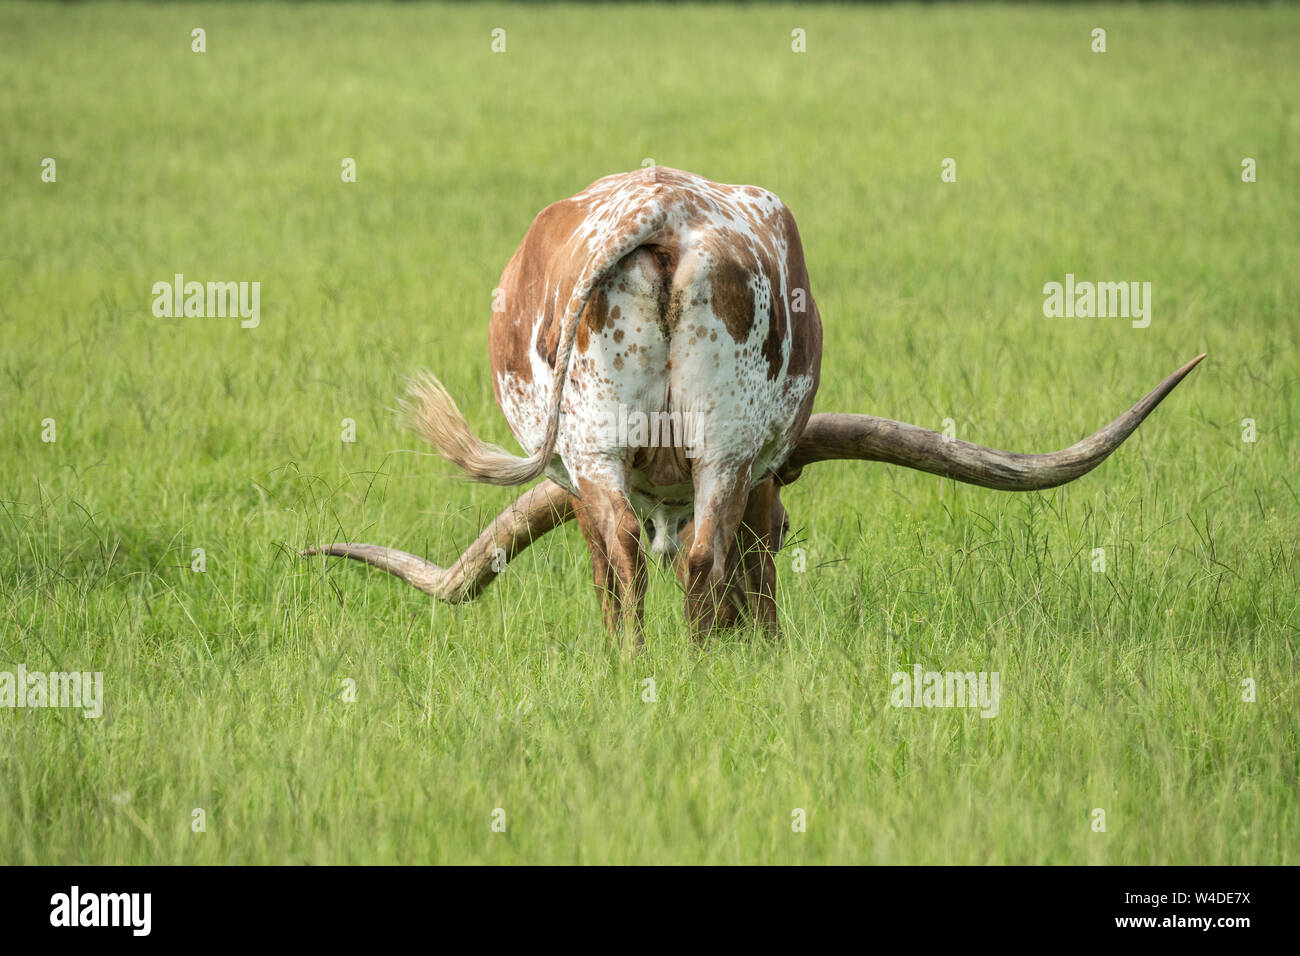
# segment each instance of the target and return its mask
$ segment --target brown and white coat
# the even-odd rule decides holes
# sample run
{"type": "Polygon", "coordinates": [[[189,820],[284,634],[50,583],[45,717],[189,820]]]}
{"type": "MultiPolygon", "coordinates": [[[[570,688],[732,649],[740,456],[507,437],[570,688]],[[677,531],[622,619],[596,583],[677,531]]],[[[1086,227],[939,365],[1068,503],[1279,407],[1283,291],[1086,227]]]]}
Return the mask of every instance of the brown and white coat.
{"type": "Polygon", "coordinates": [[[869,415],[811,415],[820,373],[821,327],[794,218],[776,195],[757,187],[722,185],[680,170],[655,167],[603,178],[573,197],[550,205],[537,216],[502,275],[488,334],[495,398],[526,457],[512,455],[477,438],[438,379],[427,375],[415,382],[406,409],[413,427],[474,479],[508,485],[548,478],[500,516],[457,564],[445,570],[411,554],[370,545],[336,544],[306,551],[351,557],[382,567],[446,601],[473,597],[491,578],[489,556],[501,547],[511,556],[563,520],[576,516],[587,541],[609,628],[639,642],[646,580],[643,528],[655,553],[665,559],[678,549],[688,617],[697,639],[748,614],[771,632],[777,630],[774,557],[788,524],[777,490],[812,462],[833,458],[887,461],[994,488],[1023,491],[1072,481],[1106,458],[1198,361],[1186,364],[1113,424],[1069,449],[1049,455],[1016,455],[949,439],[928,430],[869,415]],[[670,424],[670,441],[652,429],[649,443],[616,426],[628,421],[670,424]]]}

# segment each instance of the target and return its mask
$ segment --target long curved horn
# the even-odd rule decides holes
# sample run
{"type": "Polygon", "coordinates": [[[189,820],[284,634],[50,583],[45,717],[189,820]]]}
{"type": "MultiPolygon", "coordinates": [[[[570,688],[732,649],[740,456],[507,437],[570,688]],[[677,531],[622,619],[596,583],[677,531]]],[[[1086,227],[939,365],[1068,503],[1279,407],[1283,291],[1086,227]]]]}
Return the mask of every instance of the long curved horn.
{"type": "Polygon", "coordinates": [[[906,423],[866,415],[814,413],[778,477],[782,484],[795,480],[805,465],[824,460],[870,460],[900,465],[987,488],[1016,491],[1050,488],[1077,479],[1101,463],[1132,433],[1145,418],[1204,357],[1203,353],[1177,370],[1128,411],[1091,436],[1061,451],[1047,454],[1018,454],[987,448],[906,423]]]}
{"type": "Polygon", "coordinates": [[[370,544],[336,543],[308,548],[302,552],[303,557],[319,554],[351,558],[387,571],[438,599],[451,604],[474,600],[498,575],[493,559],[499,550],[504,551],[507,561],[525,549],[534,541],[573,516],[572,500],[562,487],[548,479],[519,497],[497,516],[452,566],[444,568],[417,556],[400,550],[370,544]]]}
{"type": "MultiPolygon", "coordinates": [[[[989,488],[1005,490],[1029,490],[1053,487],[1080,477],[1105,459],[1204,357],[1204,353],[1173,373],[1136,405],[1102,430],[1063,451],[1041,455],[1024,455],[985,448],[908,424],[866,415],[815,413],[777,478],[783,485],[795,481],[805,465],[831,459],[883,461],[933,473],[989,488]]],[[[352,558],[386,570],[436,598],[452,604],[475,599],[497,576],[492,559],[500,547],[510,560],[542,536],[575,517],[572,500],[561,487],[548,479],[519,497],[496,518],[451,566],[445,569],[407,552],[375,545],[338,543],[305,549],[303,556],[322,554],[352,558]]]]}

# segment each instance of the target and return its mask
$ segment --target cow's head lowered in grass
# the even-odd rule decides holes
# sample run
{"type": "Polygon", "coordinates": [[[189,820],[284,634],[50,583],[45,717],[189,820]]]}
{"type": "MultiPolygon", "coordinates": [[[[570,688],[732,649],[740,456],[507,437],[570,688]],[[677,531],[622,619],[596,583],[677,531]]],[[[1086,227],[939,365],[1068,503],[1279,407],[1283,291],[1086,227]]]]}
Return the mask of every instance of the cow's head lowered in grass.
{"type": "Polygon", "coordinates": [[[539,535],[576,516],[589,548],[608,627],[639,642],[646,581],[643,530],[656,553],[675,554],[686,594],[686,614],[698,639],[747,615],[771,632],[777,630],[774,554],[788,524],[778,491],[812,462],[830,459],[882,460],[1005,491],[1046,488],[1078,478],[1108,456],[1200,359],[1183,366],[1117,421],[1067,450],[1047,455],[1019,455],[987,449],[910,425],[864,415],[811,415],[820,372],[821,327],[793,217],[776,196],[756,187],[720,185],[686,172],[654,167],[602,179],[572,198],[553,204],[539,213],[502,275],[489,332],[494,393],[514,435],[529,455],[521,458],[478,439],[436,377],[416,380],[406,410],[414,427],[472,478],[502,485],[548,478],[502,513],[457,563],[446,570],[407,553],[371,545],[338,543],[306,551],[352,557],[383,568],[445,601],[471,598],[494,576],[492,556],[501,548],[511,557],[539,535]]]}

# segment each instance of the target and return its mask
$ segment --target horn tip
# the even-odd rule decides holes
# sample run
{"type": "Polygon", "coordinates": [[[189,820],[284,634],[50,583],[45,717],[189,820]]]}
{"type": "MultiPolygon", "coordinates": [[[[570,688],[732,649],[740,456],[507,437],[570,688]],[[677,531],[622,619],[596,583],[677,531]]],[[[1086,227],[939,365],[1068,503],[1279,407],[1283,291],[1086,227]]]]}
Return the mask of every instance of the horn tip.
{"type": "Polygon", "coordinates": [[[1172,373],[1169,377],[1175,384],[1183,379],[1188,374],[1203,360],[1207,357],[1208,353],[1202,353],[1189,361],[1172,373]]]}

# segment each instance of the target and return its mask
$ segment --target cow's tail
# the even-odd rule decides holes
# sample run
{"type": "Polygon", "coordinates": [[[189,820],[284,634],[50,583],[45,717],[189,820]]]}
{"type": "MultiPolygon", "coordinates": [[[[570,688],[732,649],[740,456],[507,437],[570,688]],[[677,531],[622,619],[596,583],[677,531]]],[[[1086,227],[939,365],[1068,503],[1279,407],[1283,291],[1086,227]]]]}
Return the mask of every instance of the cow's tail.
{"type": "Polygon", "coordinates": [[[583,269],[565,308],[561,322],[561,334],[556,356],[555,377],[549,403],[545,437],[541,446],[529,457],[517,456],[476,436],[449,393],[435,376],[426,372],[410,382],[409,398],[400,404],[409,425],[473,480],[499,485],[519,485],[534,480],[542,474],[552,458],[557,441],[563,394],[580,319],[592,294],[619,261],[639,247],[653,241],[664,228],[666,216],[663,210],[657,210],[642,223],[635,223],[613,239],[604,243],[599,251],[585,257],[583,269]]]}

